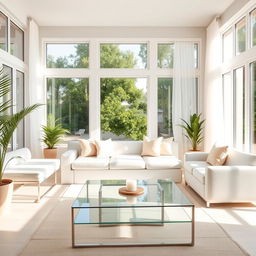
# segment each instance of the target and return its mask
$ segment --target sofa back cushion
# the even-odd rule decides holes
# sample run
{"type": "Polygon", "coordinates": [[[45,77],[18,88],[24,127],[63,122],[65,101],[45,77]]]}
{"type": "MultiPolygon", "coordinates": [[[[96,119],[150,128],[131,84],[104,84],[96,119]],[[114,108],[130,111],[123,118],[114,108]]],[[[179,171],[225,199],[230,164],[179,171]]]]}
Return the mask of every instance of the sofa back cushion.
{"type": "Polygon", "coordinates": [[[8,163],[7,168],[9,168],[15,166],[17,164],[28,160],[31,159],[31,153],[29,149],[27,148],[22,148],[17,150],[9,152],[6,154],[4,166],[8,163]],[[9,160],[9,164],[8,162],[9,160]],[[13,160],[10,160],[11,159],[13,160]]]}
{"type": "Polygon", "coordinates": [[[227,159],[225,163],[226,166],[236,166],[234,165],[242,166],[246,165],[251,166],[256,166],[256,154],[247,153],[235,150],[236,149],[230,149],[228,153],[228,155],[227,159]]]}
{"type": "Polygon", "coordinates": [[[68,141],[68,150],[76,150],[79,156],[81,154],[81,150],[80,143],[78,140],[71,140],[73,141],[68,141]]]}
{"type": "Polygon", "coordinates": [[[133,154],[140,155],[142,151],[142,141],[114,141],[112,142],[113,150],[113,155],[126,155],[133,154]]]}
{"type": "MultiPolygon", "coordinates": [[[[113,153],[113,155],[117,155],[136,154],[141,155],[143,142],[141,141],[112,141],[113,153]]],[[[74,141],[76,140],[72,141],[69,141],[68,144],[68,150],[76,150],[78,153],[79,156],[81,151],[79,141],[74,141]]],[[[171,145],[171,147],[173,154],[174,155],[178,157],[178,143],[174,142],[172,142],[171,145]]]]}

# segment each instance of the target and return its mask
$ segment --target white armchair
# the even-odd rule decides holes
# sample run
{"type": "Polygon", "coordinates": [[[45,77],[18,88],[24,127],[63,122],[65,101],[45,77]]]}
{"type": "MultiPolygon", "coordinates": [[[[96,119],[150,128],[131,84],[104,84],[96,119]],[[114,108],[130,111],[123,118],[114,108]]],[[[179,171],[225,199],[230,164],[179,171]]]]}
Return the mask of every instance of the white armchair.
{"type": "Polygon", "coordinates": [[[229,152],[228,158],[223,166],[212,166],[206,162],[208,153],[202,152],[190,152],[185,154],[184,168],[185,182],[197,192],[206,202],[208,207],[212,203],[237,202],[252,202],[256,201],[256,154],[245,153],[232,149],[229,152]]]}

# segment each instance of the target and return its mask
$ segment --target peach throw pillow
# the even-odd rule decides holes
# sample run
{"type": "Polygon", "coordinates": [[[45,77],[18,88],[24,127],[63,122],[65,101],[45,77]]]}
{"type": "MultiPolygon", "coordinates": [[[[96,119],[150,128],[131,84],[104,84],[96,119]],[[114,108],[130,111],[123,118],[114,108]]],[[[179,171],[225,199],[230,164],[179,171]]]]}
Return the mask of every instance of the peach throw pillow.
{"type": "Polygon", "coordinates": [[[112,141],[113,140],[109,139],[104,141],[100,140],[95,140],[95,142],[97,150],[97,157],[108,157],[112,156],[112,141]]]}
{"type": "Polygon", "coordinates": [[[173,137],[171,137],[169,138],[163,139],[160,147],[160,155],[167,156],[173,155],[172,148],[171,149],[171,144],[173,141],[173,137]]]}
{"type": "Polygon", "coordinates": [[[212,165],[219,166],[224,164],[228,155],[228,146],[218,146],[214,145],[211,150],[209,154],[208,153],[207,162],[208,163],[212,165]]]}
{"type": "Polygon", "coordinates": [[[96,156],[97,154],[96,146],[94,142],[87,140],[83,139],[79,139],[80,147],[81,147],[81,151],[80,156],[86,157],[91,156],[96,156]]]}
{"type": "Polygon", "coordinates": [[[149,138],[145,136],[143,140],[142,156],[160,156],[161,148],[161,143],[163,138],[161,137],[153,140],[149,140],[149,138]]]}

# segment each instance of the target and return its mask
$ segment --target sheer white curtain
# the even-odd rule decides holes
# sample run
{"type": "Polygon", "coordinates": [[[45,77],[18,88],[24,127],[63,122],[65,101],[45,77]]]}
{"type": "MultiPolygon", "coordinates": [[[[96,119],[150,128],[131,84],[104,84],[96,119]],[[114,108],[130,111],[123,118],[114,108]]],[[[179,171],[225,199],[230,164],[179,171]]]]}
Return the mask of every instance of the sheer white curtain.
{"type": "Polygon", "coordinates": [[[173,82],[172,110],[172,118],[174,138],[179,144],[179,151],[180,157],[189,147],[188,142],[183,133],[183,129],[178,125],[182,123],[181,118],[187,121],[189,120],[190,115],[197,112],[197,91],[195,67],[195,59],[194,42],[176,42],[174,52],[173,82]]]}

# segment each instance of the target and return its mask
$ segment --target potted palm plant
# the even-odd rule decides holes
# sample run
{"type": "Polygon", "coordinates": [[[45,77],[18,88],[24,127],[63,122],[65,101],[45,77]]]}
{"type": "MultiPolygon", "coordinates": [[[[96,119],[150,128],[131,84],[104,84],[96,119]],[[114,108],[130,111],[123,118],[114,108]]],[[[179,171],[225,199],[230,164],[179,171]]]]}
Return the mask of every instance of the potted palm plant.
{"type": "Polygon", "coordinates": [[[26,108],[14,114],[9,114],[8,112],[12,107],[12,100],[5,100],[7,94],[11,92],[11,81],[9,76],[5,74],[3,66],[0,70],[0,98],[2,99],[0,103],[0,215],[3,214],[8,207],[11,202],[13,190],[13,181],[9,179],[3,179],[4,172],[7,165],[13,158],[9,159],[6,163],[5,159],[9,144],[12,138],[13,133],[22,119],[32,111],[37,108],[41,104],[36,104],[26,108]]]}
{"type": "Polygon", "coordinates": [[[190,116],[190,118],[189,122],[188,122],[183,119],[181,119],[184,124],[179,126],[181,126],[184,130],[185,132],[185,136],[190,142],[192,147],[192,151],[198,151],[198,147],[199,145],[203,140],[203,125],[205,121],[206,120],[201,120],[201,114],[196,114],[196,113],[190,116]]]}
{"type": "Polygon", "coordinates": [[[48,148],[44,148],[44,157],[47,158],[56,158],[57,156],[57,148],[55,147],[61,140],[62,136],[70,132],[66,129],[62,128],[62,127],[59,123],[58,125],[58,120],[55,120],[54,116],[50,114],[49,116],[48,114],[47,125],[42,125],[43,133],[43,138],[42,140],[47,147],[48,148]]]}

